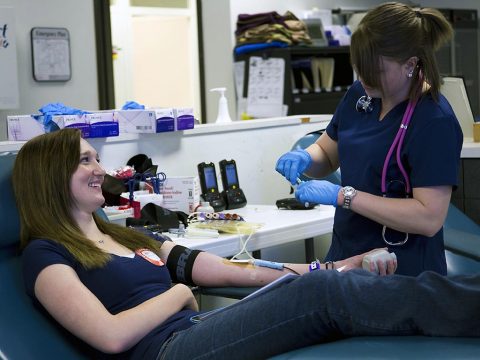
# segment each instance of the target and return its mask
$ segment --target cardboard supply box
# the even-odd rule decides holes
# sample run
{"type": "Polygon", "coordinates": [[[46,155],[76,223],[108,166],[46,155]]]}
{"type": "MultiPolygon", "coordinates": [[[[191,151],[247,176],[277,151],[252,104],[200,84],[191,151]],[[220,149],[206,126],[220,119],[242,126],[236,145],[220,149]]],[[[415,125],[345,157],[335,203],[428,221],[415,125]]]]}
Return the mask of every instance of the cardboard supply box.
{"type": "Polygon", "coordinates": [[[119,136],[119,127],[118,122],[113,117],[113,110],[111,111],[104,111],[88,113],[80,115],[52,115],[52,123],[45,125],[45,117],[42,115],[25,115],[7,116],[7,123],[8,139],[12,141],[26,141],[38,135],[64,128],[79,128],[82,133],[82,137],[86,138],[119,136]]]}
{"type": "Polygon", "coordinates": [[[176,108],[175,111],[175,130],[182,130],[193,129],[194,127],[194,118],[193,109],[191,108],[176,108]]]}
{"type": "Polygon", "coordinates": [[[118,120],[114,119],[113,113],[113,109],[112,111],[98,112],[94,112],[85,114],[85,118],[90,126],[90,138],[105,137],[111,137],[119,135],[119,127],[118,120]]]}
{"type": "Polygon", "coordinates": [[[45,129],[43,123],[43,116],[39,115],[42,119],[37,119],[32,115],[19,115],[15,116],[7,116],[7,132],[9,141],[27,141],[34,137],[45,133],[45,129]]]}
{"type": "Polygon", "coordinates": [[[196,208],[200,203],[200,184],[198,176],[173,176],[165,178],[167,179],[161,184],[160,191],[163,196],[163,207],[173,211],[182,211],[188,214],[194,212],[196,208]]]}
{"type": "Polygon", "coordinates": [[[155,133],[173,131],[175,130],[173,109],[134,109],[130,110],[114,110],[114,118],[119,124],[120,133],[155,133]]]}
{"type": "Polygon", "coordinates": [[[42,115],[16,115],[14,116],[7,116],[7,126],[8,140],[13,141],[27,141],[36,136],[67,127],[79,128],[82,132],[82,136],[87,139],[90,135],[90,128],[84,115],[56,115],[52,116],[52,123],[45,125],[45,117],[42,115]]]}
{"type": "Polygon", "coordinates": [[[57,124],[59,129],[68,128],[77,128],[81,130],[83,138],[90,138],[90,127],[86,118],[84,114],[79,115],[52,115],[52,121],[57,124]]]}

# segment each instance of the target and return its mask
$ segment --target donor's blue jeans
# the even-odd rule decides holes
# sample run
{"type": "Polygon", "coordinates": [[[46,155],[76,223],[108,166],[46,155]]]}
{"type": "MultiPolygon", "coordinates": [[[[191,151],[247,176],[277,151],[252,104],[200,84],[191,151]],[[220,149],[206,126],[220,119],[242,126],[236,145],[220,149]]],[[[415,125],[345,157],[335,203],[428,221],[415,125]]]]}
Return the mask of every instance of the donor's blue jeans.
{"type": "Polygon", "coordinates": [[[228,310],[215,315],[188,329],[174,334],[163,346],[157,359],[228,359],[263,359],[301,347],[348,337],[363,335],[412,335],[447,336],[480,336],[480,276],[467,276],[448,278],[432,272],[425,272],[416,277],[397,275],[382,277],[360,270],[342,273],[321,270],[306,274],[291,282],[254,299],[248,300],[228,310]]]}

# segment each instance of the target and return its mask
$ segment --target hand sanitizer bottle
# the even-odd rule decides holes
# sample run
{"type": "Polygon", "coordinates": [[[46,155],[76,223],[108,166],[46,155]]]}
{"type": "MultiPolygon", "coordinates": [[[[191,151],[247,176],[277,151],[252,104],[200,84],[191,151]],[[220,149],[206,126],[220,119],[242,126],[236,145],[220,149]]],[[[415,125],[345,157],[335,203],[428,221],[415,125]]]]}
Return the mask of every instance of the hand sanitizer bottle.
{"type": "Polygon", "coordinates": [[[225,94],[226,88],[214,88],[209,91],[214,92],[219,92],[221,95],[219,101],[218,109],[218,113],[216,121],[216,123],[227,123],[232,122],[229,113],[227,100],[225,96],[225,94]]]}

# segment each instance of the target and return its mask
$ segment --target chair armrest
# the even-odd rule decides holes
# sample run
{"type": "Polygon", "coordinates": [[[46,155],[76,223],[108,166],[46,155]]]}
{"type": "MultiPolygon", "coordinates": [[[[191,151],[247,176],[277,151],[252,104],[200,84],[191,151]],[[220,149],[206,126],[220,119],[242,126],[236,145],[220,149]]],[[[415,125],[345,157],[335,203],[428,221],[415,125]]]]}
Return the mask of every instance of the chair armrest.
{"type": "Polygon", "coordinates": [[[213,296],[229,298],[234,299],[241,299],[255,291],[259,289],[259,287],[198,287],[196,290],[202,295],[206,295],[213,296]]]}

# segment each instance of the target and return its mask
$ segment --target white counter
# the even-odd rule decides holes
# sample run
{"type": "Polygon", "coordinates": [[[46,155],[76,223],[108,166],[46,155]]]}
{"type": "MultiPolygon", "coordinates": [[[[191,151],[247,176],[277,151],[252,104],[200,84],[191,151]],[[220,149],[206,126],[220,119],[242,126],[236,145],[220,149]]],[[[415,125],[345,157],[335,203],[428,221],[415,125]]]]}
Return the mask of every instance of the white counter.
{"type": "Polygon", "coordinates": [[[462,150],[461,155],[462,158],[480,158],[480,142],[473,142],[473,138],[465,138],[464,141],[462,150]]]}
{"type": "MultiPolygon", "coordinates": [[[[258,223],[262,224],[262,227],[254,233],[248,244],[247,249],[249,251],[257,250],[285,244],[291,242],[330,233],[333,227],[334,207],[322,205],[310,210],[278,210],[276,206],[266,205],[248,205],[247,207],[225,212],[240,214],[247,222],[258,223]]],[[[218,238],[180,238],[172,237],[176,243],[186,246],[193,249],[202,249],[221,256],[231,256],[240,251],[242,244],[240,240],[246,241],[247,235],[237,235],[223,234],[218,238]]]]}

